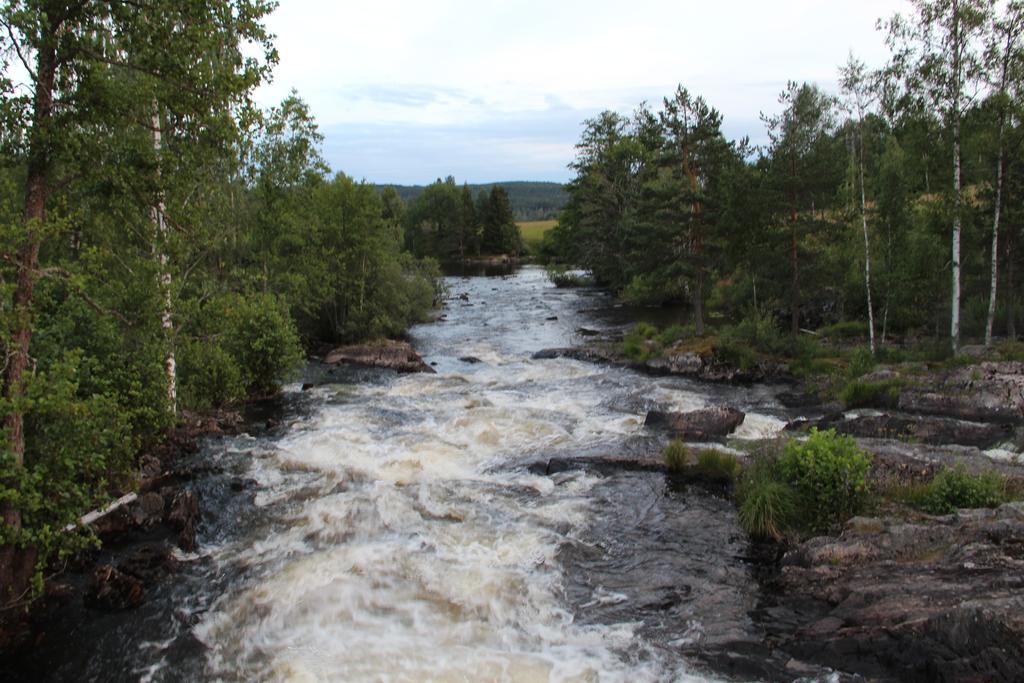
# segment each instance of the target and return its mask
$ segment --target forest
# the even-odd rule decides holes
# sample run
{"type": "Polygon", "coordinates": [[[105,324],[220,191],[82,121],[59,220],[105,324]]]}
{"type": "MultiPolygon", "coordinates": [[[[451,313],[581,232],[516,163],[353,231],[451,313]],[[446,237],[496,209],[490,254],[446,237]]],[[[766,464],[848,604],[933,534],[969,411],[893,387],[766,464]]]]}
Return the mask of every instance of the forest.
{"type": "Polygon", "coordinates": [[[437,264],[405,251],[404,225],[394,196],[330,171],[318,153],[321,136],[306,104],[294,94],[265,112],[253,104],[254,89],[269,78],[278,56],[264,22],[274,2],[243,0],[60,3],[47,0],[13,0],[1,3],[0,78],[0,343],[3,354],[3,446],[0,452],[0,582],[3,604],[32,596],[53,563],[97,542],[87,530],[64,531],[84,514],[131,487],[140,456],[159,447],[177,417],[272,394],[302,367],[307,349],[317,344],[397,335],[426,314],[436,301],[437,264]]]}
{"type": "MultiPolygon", "coordinates": [[[[88,530],[67,531],[83,514],[131,487],[140,457],[160,446],[178,417],[270,395],[295,376],[308,350],[322,344],[397,336],[425,317],[438,299],[438,261],[523,251],[515,219],[547,216],[563,202],[549,186],[459,186],[452,177],[424,188],[406,204],[397,188],[377,188],[331,171],[318,152],[322,137],[308,107],[296,93],[263,111],[252,100],[256,88],[270,78],[278,56],[265,22],[275,3],[264,0],[101,2],[3,0],[0,7],[0,345],[3,355],[3,440],[0,452],[0,603],[38,594],[46,568],[97,542],[88,530]]],[[[969,341],[1014,338],[1019,317],[1024,149],[1021,35],[1024,5],[1014,1],[998,14],[988,1],[917,2],[915,15],[883,21],[892,59],[874,71],[853,57],[840,69],[841,93],[790,82],[764,121],[770,143],[762,148],[723,137],[721,113],[682,86],[656,109],[641,104],[631,116],[607,111],[585,122],[557,227],[546,235],[541,258],[582,267],[625,300],[651,304],[687,302],[696,336],[729,322],[746,325],[748,342],[777,338],[784,353],[825,324],[853,324],[879,352],[897,341],[937,340],[952,354],[969,341]]]]}
{"type": "MultiPolygon", "coordinates": [[[[475,198],[482,192],[489,192],[494,186],[500,186],[507,192],[516,221],[528,221],[554,219],[566,203],[567,197],[563,184],[547,182],[510,181],[501,183],[468,184],[469,191],[475,198]]],[[[425,191],[426,186],[418,185],[377,185],[378,190],[383,191],[387,188],[393,188],[404,202],[411,203],[425,191]]]]}
{"type": "Polygon", "coordinates": [[[681,86],[657,108],[642,103],[629,117],[609,110],[587,121],[576,148],[569,198],[557,228],[545,236],[544,257],[580,266],[626,299],[642,303],[686,302],[692,313],[692,333],[702,336],[709,325],[744,324],[746,341],[758,344],[758,331],[788,330],[790,341],[781,340],[778,351],[789,354],[824,325],[843,324],[869,341],[871,351],[897,341],[937,343],[953,354],[968,340],[991,344],[999,335],[1015,339],[1021,311],[1020,286],[1024,144],[1021,35],[1024,7],[1015,1],[997,13],[993,2],[970,0],[959,3],[915,2],[916,14],[880,21],[892,57],[874,70],[852,55],[838,70],[840,92],[831,93],[812,83],[791,82],[778,94],[778,114],[761,114],[769,143],[762,146],[724,138],[721,113],[702,97],[681,86]]]}

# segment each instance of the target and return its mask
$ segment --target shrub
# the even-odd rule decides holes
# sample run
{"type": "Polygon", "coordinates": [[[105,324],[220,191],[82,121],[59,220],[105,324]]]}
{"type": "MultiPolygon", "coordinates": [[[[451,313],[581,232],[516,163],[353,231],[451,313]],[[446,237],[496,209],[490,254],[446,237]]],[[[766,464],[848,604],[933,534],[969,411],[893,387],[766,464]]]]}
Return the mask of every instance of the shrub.
{"type": "Polygon", "coordinates": [[[848,376],[852,379],[858,378],[874,370],[876,365],[876,361],[869,348],[863,347],[859,347],[851,354],[848,365],[848,376]]]}
{"type": "Polygon", "coordinates": [[[870,457],[858,449],[852,437],[836,435],[835,430],[821,431],[813,429],[805,442],[789,441],[778,462],[783,479],[792,486],[799,498],[802,521],[808,529],[823,530],[858,513],[864,504],[867,492],[866,476],[871,464],[870,457]]]}
{"type": "Polygon", "coordinates": [[[689,336],[693,336],[693,329],[679,324],[675,324],[670,326],[658,334],[656,338],[658,343],[664,347],[668,347],[674,344],[680,340],[689,336]]]}
{"type": "Polygon", "coordinates": [[[698,453],[695,469],[701,476],[710,479],[728,482],[733,480],[741,473],[741,465],[735,455],[714,449],[705,449],[698,453]]]}
{"type": "Polygon", "coordinates": [[[684,444],[678,440],[672,440],[662,451],[662,456],[665,463],[669,470],[674,472],[678,472],[684,469],[687,465],[688,451],[684,444]]]}
{"type": "Polygon", "coordinates": [[[549,267],[546,271],[548,279],[558,288],[585,287],[595,285],[593,278],[585,272],[577,270],[570,270],[564,267],[549,267]]]}
{"type": "Polygon", "coordinates": [[[996,507],[1007,500],[1006,492],[1007,482],[1005,477],[995,472],[988,472],[980,474],[969,474],[961,463],[954,468],[943,469],[917,496],[918,506],[927,512],[938,515],[951,513],[959,509],[972,508],[996,507]]]}
{"type": "Polygon", "coordinates": [[[623,340],[623,353],[632,360],[642,362],[651,357],[652,353],[660,351],[661,347],[654,339],[658,332],[656,327],[644,322],[640,322],[633,327],[623,340]]]}
{"type": "Polygon", "coordinates": [[[284,378],[302,363],[304,355],[294,323],[284,305],[271,294],[254,294],[246,297],[236,295],[224,298],[224,331],[223,346],[241,370],[241,376],[247,392],[252,395],[267,395],[275,392],[284,378]]]}
{"type": "Polygon", "coordinates": [[[178,377],[181,390],[180,399],[183,405],[194,410],[206,410],[212,408],[221,408],[243,400],[246,396],[246,387],[244,383],[241,370],[233,358],[220,344],[213,340],[190,340],[183,345],[178,354],[178,377]]]}
{"type": "Polygon", "coordinates": [[[847,408],[868,407],[893,407],[898,403],[902,382],[895,379],[873,382],[867,382],[855,379],[847,383],[840,392],[839,398],[847,408]]]}
{"type": "Polygon", "coordinates": [[[768,540],[781,540],[793,520],[796,507],[796,495],[792,487],[782,480],[777,461],[773,457],[761,455],[751,465],[742,476],[737,490],[738,510],[738,520],[741,527],[753,537],[768,540]]]}
{"type": "Polygon", "coordinates": [[[861,321],[840,321],[825,327],[818,330],[823,337],[834,339],[868,338],[868,323],[861,321]]]}

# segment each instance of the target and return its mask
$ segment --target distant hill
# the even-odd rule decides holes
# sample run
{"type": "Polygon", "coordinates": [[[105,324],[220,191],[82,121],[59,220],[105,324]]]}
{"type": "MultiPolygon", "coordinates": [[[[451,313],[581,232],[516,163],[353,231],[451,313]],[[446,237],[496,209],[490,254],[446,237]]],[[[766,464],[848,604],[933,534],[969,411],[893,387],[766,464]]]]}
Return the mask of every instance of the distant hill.
{"type": "MultiPolygon", "coordinates": [[[[549,182],[510,181],[484,184],[468,184],[469,188],[475,198],[481,190],[488,191],[494,186],[504,187],[508,193],[516,220],[523,221],[545,220],[555,218],[568,199],[562,184],[549,182]]],[[[421,185],[406,186],[400,185],[375,185],[378,192],[387,187],[394,187],[402,199],[407,203],[416,198],[426,187],[421,185]]]]}

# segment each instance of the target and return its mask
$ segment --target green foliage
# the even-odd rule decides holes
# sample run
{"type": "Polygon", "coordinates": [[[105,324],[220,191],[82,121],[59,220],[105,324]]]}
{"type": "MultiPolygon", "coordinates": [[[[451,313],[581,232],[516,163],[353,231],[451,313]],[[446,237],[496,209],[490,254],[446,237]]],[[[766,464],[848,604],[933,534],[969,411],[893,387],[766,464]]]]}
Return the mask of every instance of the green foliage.
{"type": "Polygon", "coordinates": [[[546,274],[548,278],[556,287],[561,288],[587,287],[594,285],[593,279],[586,273],[569,269],[563,266],[549,266],[546,270],[546,274]]]}
{"type": "Polygon", "coordinates": [[[81,514],[107,500],[107,489],[110,484],[122,484],[140,442],[132,433],[130,414],[120,405],[118,395],[110,393],[83,395],[80,376],[83,365],[83,353],[76,351],[67,353],[31,378],[22,405],[26,420],[26,449],[24,467],[17,467],[7,448],[0,451],[0,505],[8,505],[22,512],[22,528],[16,531],[0,524],[0,542],[37,549],[39,568],[93,544],[95,539],[88,533],[64,533],[64,526],[75,524],[81,514]]]}
{"type": "Polygon", "coordinates": [[[740,525],[747,533],[756,538],[777,541],[782,539],[794,520],[797,508],[797,496],[793,488],[783,480],[778,463],[773,455],[761,453],[757,456],[741,477],[737,488],[738,518],[740,525]]]}
{"type": "Polygon", "coordinates": [[[697,455],[697,461],[694,468],[697,473],[708,479],[717,481],[730,482],[736,479],[742,470],[739,460],[735,455],[714,449],[703,449],[697,455]]]}
{"type": "Polygon", "coordinates": [[[876,366],[875,358],[869,349],[865,347],[859,347],[851,354],[848,364],[848,376],[852,379],[858,378],[873,371],[876,366]]]}
{"type": "Polygon", "coordinates": [[[639,322],[624,336],[623,351],[628,358],[638,362],[646,361],[661,350],[655,338],[658,333],[657,327],[645,322],[639,322]]]}
{"type": "Polygon", "coordinates": [[[813,428],[805,442],[791,441],[787,443],[779,460],[779,471],[784,481],[791,485],[798,496],[803,523],[810,529],[824,530],[858,513],[866,500],[867,488],[866,476],[871,464],[870,457],[858,449],[852,437],[837,435],[834,430],[822,431],[813,428]]]}
{"type": "Polygon", "coordinates": [[[667,348],[679,341],[685,338],[694,336],[694,331],[692,327],[685,326],[677,324],[673,324],[663,330],[657,335],[656,340],[662,347],[667,348]]]}
{"type": "Polygon", "coordinates": [[[864,321],[844,320],[819,329],[819,334],[825,338],[842,340],[851,339],[866,339],[868,336],[868,324],[864,321]]]}
{"type": "Polygon", "coordinates": [[[962,464],[953,468],[945,468],[915,496],[917,506],[929,513],[938,515],[949,514],[963,508],[988,508],[995,507],[1007,501],[1007,479],[995,471],[978,474],[970,474],[962,464]]]}
{"type": "Polygon", "coordinates": [[[898,403],[900,392],[903,386],[903,382],[897,379],[869,382],[855,379],[846,383],[840,391],[839,397],[846,408],[872,407],[895,407],[898,403]]]}
{"type": "Polygon", "coordinates": [[[662,457],[669,470],[675,472],[679,472],[687,468],[689,451],[681,440],[673,440],[662,450],[662,457]]]}

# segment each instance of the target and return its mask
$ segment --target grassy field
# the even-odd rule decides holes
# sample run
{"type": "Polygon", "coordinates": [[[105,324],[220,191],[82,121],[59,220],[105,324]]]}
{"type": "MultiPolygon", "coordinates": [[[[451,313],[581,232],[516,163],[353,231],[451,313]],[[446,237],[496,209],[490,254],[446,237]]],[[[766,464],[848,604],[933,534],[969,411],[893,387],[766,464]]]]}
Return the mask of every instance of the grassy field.
{"type": "Polygon", "coordinates": [[[521,222],[517,223],[521,233],[524,242],[531,251],[535,252],[539,247],[545,233],[556,225],[557,220],[546,220],[542,221],[535,221],[521,222]]]}

